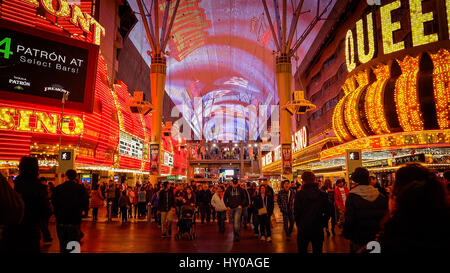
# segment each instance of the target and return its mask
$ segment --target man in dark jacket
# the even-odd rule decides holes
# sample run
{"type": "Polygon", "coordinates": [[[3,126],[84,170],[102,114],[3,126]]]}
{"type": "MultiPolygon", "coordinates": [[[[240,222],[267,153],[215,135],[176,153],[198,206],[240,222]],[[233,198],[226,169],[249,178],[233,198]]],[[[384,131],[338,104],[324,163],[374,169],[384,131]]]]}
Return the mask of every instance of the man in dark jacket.
{"type": "Polygon", "coordinates": [[[293,228],[294,224],[294,212],[293,210],[295,193],[290,188],[290,183],[288,180],[284,180],[282,185],[283,189],[278,193],[278,197],[277,201],[281,212],[282,212],[283,216],[284,230],[286,234],[286,238],[289,242],[293,228]]]}
{"type": "Polygon", "coordinates": [[[209,223],[210,221],[211,211],[210,202],[211,204],[212,195],[207,183],[202,184],[202,190],[198,191],[197,194],[197,204],[198,202],[201,218],[201,224],[204,224],[206,217],[206,222],[209,223]]]}
{"type": "Polygon", "coordinates": [[[162,237],[166,237],[171,234],[171,210],[175,210],[174,205],[174,196],[173,192],[170,187],[169,183],[167,181],[163,183],[163,189],[159,192],[158,209],[160,211],[161,215],[161,221],[162,237]]]}
{"type": "Polygon", "coordinates": [[[68,170],[66,173],[67,181],[56,187],[52,196],[52,202],[57,224],[57,233],[60,245],[60,252],[70,252],[71,249],[67,250],[68,244],[69,242],[74,241],[79,243],[81,240],[81,231],[80,226],[83,213],[89,209],[89,198],[86,189],[76,181],[78,173],[74,170],[68,170]]]}
{"type": "Polygon", "coordinates": [[[5,235],[5,237],[13,239],[10,249],[11,252],[40,252],[40,219],[51,216],[51,208],[48,196],[48,192],[46,187],[40,183],[38,179],[39,171],[38,160],[34,157],[23,157],[20,162],[19,166],[20,174],[16,178],[14,182],[15,186],[14,189],[22,198],[24,205],[24,216],[22,222],[18,225],[13,225],[9,227],[5,235]]]}
{"type": "Polygon", "coordinates": [[[244,190],[239,186],[237,178],[234,178],[231,186],[226,189],[224,196],[224,202],[227,207],[227,210],[230,211],[231,219],[233,219],[234,235],[234,241],[238,241],[240,240],[239,236],[242,212],[242,208],[247,205],[247,199],[244,190]]]}
{"type": "Polygon", "coordinates": [[[314,173],[309,171],[307,171],[302,174],[303,188],[295,195],[294,210],[295,219],[298,230],[297,240],[299,253],[307,253],[307,249],[310,241],[312,244],[313,253],[322,253],[323,244],[324,238],[323,229],[327,223],[329,216],[329,207],[327,194],[319,190],[314,173]]]}
{"type": "Polygon", "coordinates": [[[351,252],[356,252],[365,245],[376,238],[376,234],[380,231],[380,222],[387,212],[388,208],[388,199],[374,187],[369,184],[369,173],[367,169],[359,167],[355,169],[354,173],[351,175],[351,179],[358,184],[356,187],[351,190],[345,204],[346,209],[343,233],[344,237],[351,240],[351,252]]]}

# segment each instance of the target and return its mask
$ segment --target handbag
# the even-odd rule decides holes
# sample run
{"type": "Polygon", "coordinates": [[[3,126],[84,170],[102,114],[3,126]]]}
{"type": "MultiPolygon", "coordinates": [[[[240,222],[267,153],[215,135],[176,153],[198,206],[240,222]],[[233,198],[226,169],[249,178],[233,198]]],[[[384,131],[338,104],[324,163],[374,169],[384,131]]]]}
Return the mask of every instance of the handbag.
{"type": "Polygon", "coordinates": [[[263,215],[267,214],[267,208],[263,207],[263,208],[258,209],[258,215],[263,215]]]}

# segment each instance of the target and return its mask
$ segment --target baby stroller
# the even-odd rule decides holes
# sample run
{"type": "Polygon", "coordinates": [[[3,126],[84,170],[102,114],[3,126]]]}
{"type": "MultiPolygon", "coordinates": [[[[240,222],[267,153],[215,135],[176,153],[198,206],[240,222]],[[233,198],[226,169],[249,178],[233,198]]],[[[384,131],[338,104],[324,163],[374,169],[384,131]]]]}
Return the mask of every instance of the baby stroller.
{"type": "Polygon", "coordinates": [[[195,208],[189,205],[184,205],[181,209],[180,216],[177,224],[178,228],[178,232],[175,237],[176,240],[181,240],[179,239],[185,238],[189,240],[195,239],[196,238],[195,229],[195,208]]]}

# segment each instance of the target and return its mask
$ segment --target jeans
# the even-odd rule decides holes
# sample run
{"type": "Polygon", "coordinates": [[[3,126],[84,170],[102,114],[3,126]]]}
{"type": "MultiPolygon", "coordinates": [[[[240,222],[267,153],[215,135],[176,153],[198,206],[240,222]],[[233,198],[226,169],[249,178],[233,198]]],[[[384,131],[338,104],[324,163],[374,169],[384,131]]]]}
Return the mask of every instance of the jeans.
{"type": "Polygon", "coordinates": [[[122,217],[122,222],[127,222],[128,208],[125,206],[121,207],[120,206],[120,210],[122,217]]]}
{"type": "Polygon", "coordinates": [[[59,239],[60,251],[62,253],[68,253],[72,250],[67,250],[67,246],[69,242],[74,241],[79,243],[81,240],[81,234],[80,225],[69,225],[57,224],[57,234],[59,239]]]}
{"type": "Polygon", "coordinates": [[[202,225],[204,222],[206,217],[206,222],[208,223],[210,222],[211,210],[210,205],[208,204],[200,204],[199,209],[200,209],[201,221],[202,225]]]}
{"type": "Polygon", "coordinates": [[[96,221],[98,218],[98,208],[94,208],[92,209],[93,221],[96,221]]]}
{"type": "Polygon", "coordinates": [[[259,231],[259,227],[260,223],[259,222],[259,217],[258,217],[256,209],[253,209],[253,214],[252,218],[254,229],[254,234],[260,234],[259,231]]]}
{"type": "Polygon", "coordinates": [[[240,227],[241,225],[241,220],[242,208],[237,207],[235,208],[230,209],[231,219],[233,219],[234,236],[235,238],[239,238],[240,227]]]}
{"type": "Polygon", "coordinates": [[[50,232],[48,226],[49,222],[49,218],[45,218],[40,220],[40,228],[43,236],[43,240],[45,241],[49,241],[52,240],[50,232]]]}
{"type": "Polygon", "coordinates": [[[294,216],[292,211],[288,211],[290,212],[283,213],[283,218],[284,230],[287,236],[291,236],[290,235],[292,232],[294,224],[294,216]]]}
{"type": "Polygon", "coordinates": [[[242,210],[242,224],[243,222],[245,229],[246,227],[248,222],[249,214],[249,208],[247,207],[243,207],[242,210]]]}
{"type": "Polygon", "coordinates": [[[171,212],[170,210],[168,211],[161,211],[161,224],[162,234],[167,234],[165,233],[170,232],[169,230],[171,227],[171,220],[172,222],[171,216],[171,212]]]}
{"type": "Polygon", "coordinates": [[[225,225],[226,211],[218,211],[217,214],[217,218],[218,222],[219,230],[220,233],[224,233],[225,231],[225,225]]]}
{"type": "Polygon", "coordinates": [[[298,248],[298,252],[304,254],[308,253],[307,252],[308,246],[310,242],[312,243],[312,247],[313,253],[322,253],[324,237],[323,230],[321,229],[314,231],[310,231],[298,229],[297,240],[298,248]]]}
{"type": "Polygon", "coordinates": [[[260,235],[263,236],[271,237],[271,229],[270,224],[271,226],[270,217],[268,214],[263,214],[265,215],[258,215],[260,225],[260,235]]]}

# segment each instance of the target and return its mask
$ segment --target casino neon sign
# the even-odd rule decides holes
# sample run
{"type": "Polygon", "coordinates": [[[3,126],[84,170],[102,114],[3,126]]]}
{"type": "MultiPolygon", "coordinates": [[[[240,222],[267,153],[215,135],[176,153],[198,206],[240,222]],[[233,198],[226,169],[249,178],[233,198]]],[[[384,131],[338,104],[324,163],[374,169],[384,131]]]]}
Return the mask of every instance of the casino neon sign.
{"type": "Polygon", "coordinates": [[[76,5],[71,5],[65,0],[22,0],[25,2],[30,4],[35,7],[39,7],[40,6],[44,9],[49,13],[57,17],[62,18],[68,19],[70,23],[77,27],[81,29],[86,33],[91,33],[91,27],[94,26],[94,43],[100,46],[100,41],[101,37],[105,35],[105,28],[98,23],[91,15],[87,13],[83,13],[80,7],[76,5]]]}
{"type": "Polygon", "coordinates": [[[63,135],[74,136],[78,136],[83,132],[84,126],[83,120],[79,116],[67,114],[63,116],[62,123],[60,119],[61,115],[56,113],[49,113],[41,111],[34,111],[27,109],[19,109],[8,107],[0,107],[0,130],[8,130],[22,132],[28,132],[50,134],[59,134],[60,131],[63,135]]]}
{"type": "MultiPolygon", "coordinates": [[[[375,14],[379,15],[381,20],[381,33],[382,53],[386,55],[405,49],[406,45],[405,41],[394,41],[394,32],[402,30],[402,26],[400,21],[393,22],[392,12],[402,8],[402,4],[401,0],[396,0],[379,8],[379,13],[370,12],[363,18],[356,22],[356,33],[353,28],[348,30],[345,39],[345,44],[346,64],[348,72],[352,71],[356,68],[358,61],[361,64],[367,63],[376,57],[377,42],[376,35],[376,25],[375,14]]],[[[431,11],[424,13],[422,6],[422,0],[409,0],[409,26],[411,33],[412,47],[416,47],[436,42],[443,39],[437,32],[425,34],[425,24],[429,23],[435,20],[438,22],[447,22],[449,35],[450,35],[450,1],[445,1],[445,12],[441,13],[431,11]],[[438,16],[443,16],[446,15],[445,20],[439,20],[438,16]]]]}

